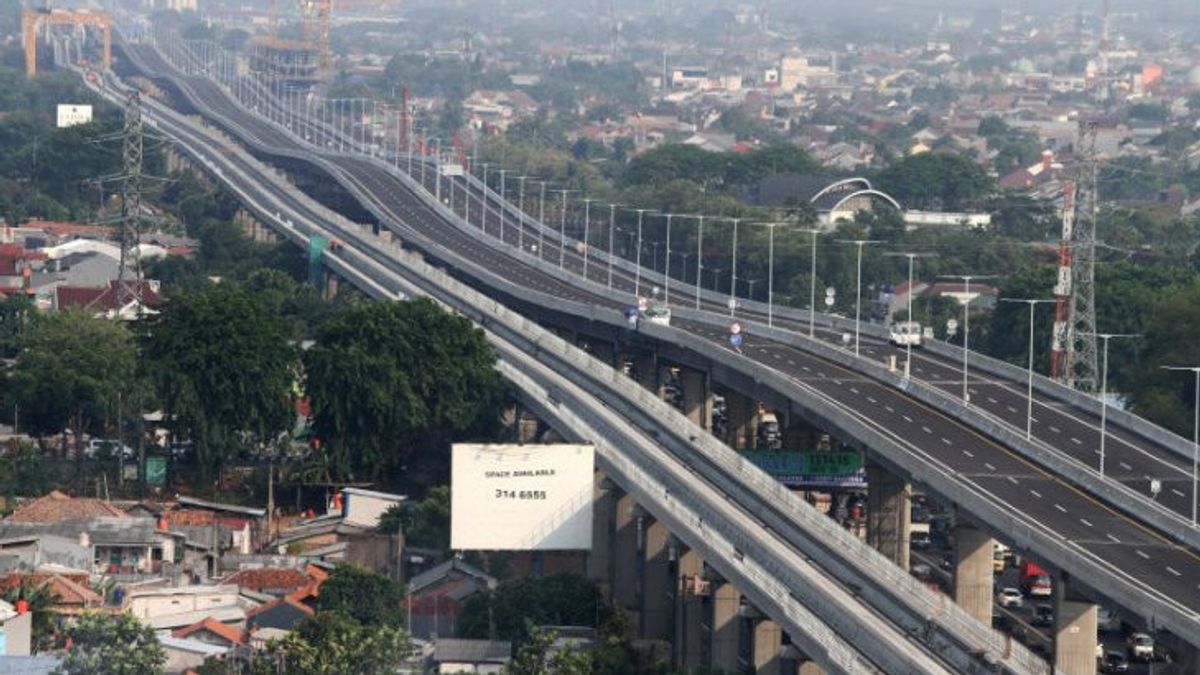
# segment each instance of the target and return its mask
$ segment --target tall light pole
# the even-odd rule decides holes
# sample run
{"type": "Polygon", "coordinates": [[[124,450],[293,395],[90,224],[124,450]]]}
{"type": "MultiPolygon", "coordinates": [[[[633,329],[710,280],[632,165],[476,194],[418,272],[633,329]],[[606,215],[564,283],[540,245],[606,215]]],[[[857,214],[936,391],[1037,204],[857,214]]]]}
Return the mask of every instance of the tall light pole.
{"type": "Polygon", "coordinates": [[[729,303],[730,317],[734,319],[736,315],[737,299],[736,301],[737,293],[736,289],[737,277],[737,247],[739,218],[732,218],[731,261],[731,272],[730,295],[729,303]]]}
{"type": "Polygon", "coordinates": [[[697,257],[696,280],[695,308],[698,312],[701,308],[702,272],[702,260],[704,221],[705,215],[698,215],[697,246],[696,257],[697,257]]]}
{"type": "Polygon", "coordinates": [[[815,317],[817,253],[817,249],[818,237],[821,231],[816,228],[806,228],[798,231],[808,233],[811,238],[810,273],[810,292],[809,315],[809,338],[815,338],[815,317]]]}
{"type": "Polygon", "coordinates": [[[840,243],[853,244],[857,247],[856,286],[856,306],[855,329],[854,352],[857,357],[860,353],[861,298],[862,278],[862,258],[864,246],[869,244],[880,243],[878,240],[844,240],[840,243]]]}
{"type": "Polygon", "coordinates": [[[566,215],[568,204],[567,200],[569,192],[573,192],[576,190],[565,188],[554,190],[562,194],[562,202],[560,216],[560,228],[559,232],[560,242],[559,270],[564,269],[565,261],[565,247],[566,243],[565,232],[566,215]]]}
{"type": "Polygon", "coordinates": [[[675,214],[670,213],[664,214],[666,219],[665,250],[664,281],[664,304],[669,307],[670,303],[670,283],[671,245],[671,240],[672,220],[675,214]]]}
{"type": "Polygon", "coordinates": [[[526,215],[524,209],[524,184],[527,177],[523,175],[518,177],[519,188],[518,195],[518,208],[520,215],[518,241],[518,248],[523,250],[524,238],[524,234],[526,215]]]}
{"type": "MultiPolygon", "coordinates": [[[[925,254],[910,252],[902,252],[900,253],[889,253],[885,255],[904,257],[908,259],[907,303],[907,321],[912,322],[913,318],[912,304],[914,277],[914,263],[916,258],[920,257],[924,257],[925,254]]],[[[906,344],[906,356],[904,372],[904,378],[910,377],[912,356],[912,339],[910,338],[906,344]]]]}
{"type": "Polygon", "coordinates": [[[487,196],[488,184],[487,180],[489,169],[489,163],[483,161],[482,166],[482,174],[481,201],[482,214],[481,217],[481,230],[486,236],[486,227],[488,208],[488,194],[487,196]]]}
{"type": "Polygon", "coordinates": [[[507,169],[500,169],[500,201],[499,205],[500,215],[500,243],[505,244],[505,212],[503,207],[505,196],[505,184],[507,169]]]}
{"type": "Polygon", "coordinates": [[[639,208],[635,210],[638,215],[636,238],[635,265],[635,298],[641,298],[640,290],[641,264],[641,257],[643,230],[643,217],[645,212],[651,209],[639,208]]]}
{"type": "Polygon", "coordinates": [[[612,290],[613,284],[614,244],[615,222],[615,214],[617,206],[615,203],[610,203],[609,208],[610,212],[609,216],[608,237],[608,259],[607,282],[608,288],[612,290]]]}
{"type": "Polygon", "coordinates": [[[588,269],[590,242],[590,203],[596,200],[593,198],[583,198],[584,206],[585,206],[584,213],[585,217],[584,222],[584,232],[583,269],[583,279],[588,281],[588,269]]]}
{"type": "Polygon", "coordinates": [[[946,277],[960,280],[964,282],[963,305],[964,318],[963,345],[963,374],[962,397],[965,404],[969,404],[970,398],[968,385],[969,371],[969,307],[973,298],[970,292],[970,284],[972,279],[990,278],[991,275],[946,275],[946,277]]]}
{"type": "Polygon", "coordinates": [[[785,223],[773,222],[771,223],[765,223],[769,230],[768,253],[768,276],[767,280],[768,292],[768,326],[773,328],[773,286],[774,276],[773,272],[774,256],[774,232],[776,227],[785,223]]]}
{"type": "Polygon", "coordinates": [[[538,254],[539,260],[544,260],[544,254],[545,214],[545,201],[547,186],[547,181],[540,181],[540,191],[538,229],[538,254]]]}
{"type": "Polygon", "coordinates": [[[1194,394],[1195,398],[1194,403],[1193,461],[1193,483],[1192,510],[1191,519],[1194,527],[1197,523],[1197,513],[1200,502],[1200,466],[1200,367],[1163,366],[1164,369],[1174,371],[1186,371],[1191,372],[1195,375],[1194,394]]]}
{"type": "Polygon", "coordinates": [[[1057,299],[1024,299],[1002,298],[1001,302],[1024,303],[1029,307],[1029,337],[1028,354],[1027,401],[1026,439],[1030,440],[1032,436],[1033,383],[1034,358],[1035,311],[1037,304],[1056,303],[1057,299]]]}
{"type": "Polygon", "coordinates": [[[1102,407],[1101,412],[1100,440],[1099,453],[1099,472],[1102,478],[1105,474],[1106,452],[1106,424],[1108,400],[1107,382],[1109,343],[1112,338],[1136,338],[1141,336],[1136,334],[1098,333],[1093,336],[1100,339],[1103,345],[1102,358],[1102,377],[1100,397],[1102,407]]]}

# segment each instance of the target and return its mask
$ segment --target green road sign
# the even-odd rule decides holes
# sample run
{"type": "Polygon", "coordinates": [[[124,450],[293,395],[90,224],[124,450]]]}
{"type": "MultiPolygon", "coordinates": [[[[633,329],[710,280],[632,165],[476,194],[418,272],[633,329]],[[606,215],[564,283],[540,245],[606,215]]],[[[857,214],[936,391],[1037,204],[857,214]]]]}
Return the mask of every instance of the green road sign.
{"type": "Polygon", "coordinates": [[[161,486],[165,484],[167,463],[165,457],[153,456],[145,458],[145,470],[146,482],[148,485],[161,486]]]}

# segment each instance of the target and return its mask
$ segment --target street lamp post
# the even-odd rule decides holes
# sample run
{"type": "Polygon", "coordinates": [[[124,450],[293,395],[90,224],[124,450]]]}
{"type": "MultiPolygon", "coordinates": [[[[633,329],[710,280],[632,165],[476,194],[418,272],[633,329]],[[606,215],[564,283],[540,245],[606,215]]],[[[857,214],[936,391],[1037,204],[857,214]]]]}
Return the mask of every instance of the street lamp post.
{"type": "Polygon", "coordinates": [[[503,246],[505,242],[505,223],[504,200],[506,195],[505,190],[505,184],[507,169],[500,169],[500,199],[499,203],[500,217],[500,242],[503,246]]]}
{"type": "Polygon", "coordinates": [[[808,233],[811,237],[810,276],[809,330],[809,338],[815,338],[815,315],[817,246],[820,230],[815,228],[808,228],[799,231],[808,233]]]}
{"type": "Polygon", "coordinates": [[[768,276],[767,280],[768,292],[768,327],[773,327],[773,282],[774,276],[773,272],[774,254],[774,232],[776,227],[783,223],[765,223],[769,230],[768,254],[768,276]]]}
{"type": "Polygon", "coordinates": [[[731,318],[735,318],[737,303],[736,299],[737,295],[736,285],[737,281],[737,246],[739,218],[732,218],[731,261],[731,273],[730,292],[729,309],[731,318]]]}
{"type": "Polygon", "coordinates": [[[540,181],[539,219],[538,220],[538,254],[539,260],[544,260],[545,213],[545,199],[547,187],[546,181],[540,181]]]}
{"type": "Polygon", "coordinates": [[[485,162],[482,165],[483,173],[482,171],[481,206],[482,211],[481,218],[481,231],[486,235],[486,227],[488,208],[488,194],[487,196],[488,184],[487,180],[489,169],[489,163],[485,162]]]}
{"type": "Polygon", "coordinates": [[[614,244],[615,222],[615,213],[617,205],[610,203],[609,206],[610,211],[608,231],[608,258],[607,281],[608,288],[612,290],[613,284],[614,244]]]}
{"type": "MultiPolygon", "coordinates": [[[[1028,354],[1027,401],[1026,439],[1030,440],[1032,436],[1033,383],[1034,354],[1035,310],[1038,304],[1055,303],[1057,299],[1024,299],[1002,298],[1003,302],[1023,303],[1028,305],[1029,311],[1029,337],[1028,354]]],[[[910,266],[912,260],[910,256],[910,266]]]]}
{"type": "Polygon", "coordinates": [[[695,307],[698,312],[701,308],[702,272],[702,264],[703,258],[702,253],[703,247],[704,215],[698,216],[697,244],[696,259],[697,257],[696,279],[696,284],[695,307]]]}
{"type": "Polygon", "coordinates": [[[590,242],[590,204],[596,199],[592,198],[584,198],[584,232],[583,267],[583,277],[585,281],[588,280],[588,269],[590,242]]]}
{"type": "Polygon", "coordinates": [[[635,261],[635,297],[640,298],[641,257],[643,230],[643,214],[651,209],[639,208],[635,210],[638,215],[636,238],[635,261]]]}
{"type": "MultiPolygon", "coordinates": [[[[889,253],[888,256],[900,256],[908,259],[907,303],[907,321],[912,322],[913,318],[912,304],[914,276],[914,262],[917,257],[923,257],[923,254],[911,252],[904,252],[900,253],[889,253]]],[[[910,377],[912,355],[912,342],[911,336],[906,345],[906,356],[904,372],[904,378],[910,377]]]]}
{"type": "Polygon", "coordinates": [[[671,250],[671,240],[672,220],[675,214],[669,213],[665,215],[666,221],[665,248],[664,283],[664,305],[670,306],[671,250]]]}
{"type": "Polygon", "coordinates": [[[963,373],[962,398],[965,404],[969,404],[970,398],[968,385],[969,377],[969,307],[973,298],[970,293],[970,284],[972,279],[990,278],[990,275],[948,275],[948,278],[958,279],[964,282],[964,293],[963,310],[964,314],[963,329],[963,373]]]}
{"type": "Polygon", "coordinates": [[[560,229],[559,233],[560,239],[560,243],[559,270],[564,269],[565,259],[565,247],[566,243],[565,232],[565,228],[567,205],[567,195],[575,190],[564,188],[556,191],[562,193],[562,209],[560,213],[560,229]]]}
{"type": "Polygon", "coordinates": [[[854,244],[857,248],[856,283],[856,306],[855,329],[854,352],[857,357],[860,353],[861,300],[862,276],[862,256],[864,246],[869,244],[880,243],[876,240],[861,240],[844,240],[840,243],[854,244]]]}
{"type": "Polygon", "coordinates": [[[1102,478],[1105,474],[1106,452],[1106,425],[1108,401],[1107,383],[1109,343],[1112,338],[1135,338],[1141,335],[1133,334],[1097,333],[1093,336],[1101,339],[1103,344],[1102,369],[1102,383],[1100,396],[1102,408],[1101,415],[1099,457],[1099,472],[1102,478]]]}
{"type": "Polygon", "coordinates": [[[1200,470],[1200,367],[1163,366],[1164,369],[1174,371],[1186,371],[1191,372],[1195,375],[1194,394],[1195,398],[1194,403],[1193,459],[1193,487],[1191,520],[1194,527],[1197,523],[1197,513],[1200,506],[1200,470]]]}
{"type": "Polygon", "coordinates": [[[518,177],[519,188],[518,193],[518,208],[520,215],[518,241],[518,248],[523,250],[524,238],[524,234],[526,215],[524,209],[524,184],[527,177],[523,175],[518,177]]]}

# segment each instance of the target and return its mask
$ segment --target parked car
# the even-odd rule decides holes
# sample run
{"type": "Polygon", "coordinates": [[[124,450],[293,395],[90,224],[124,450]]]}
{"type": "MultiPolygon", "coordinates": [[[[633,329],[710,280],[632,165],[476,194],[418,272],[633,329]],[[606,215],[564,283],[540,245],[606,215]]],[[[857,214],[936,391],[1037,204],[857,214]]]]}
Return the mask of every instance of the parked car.
{"type": "Polygon", "coordinates": [[[137,454],[132,448],[115,440],[107,439],[91,439],[84,448],[84,456],[90,459],[100,456],[113,456],[120,446],[122,455],[126,459],[131,459],[137,454]]]}
{"type": "Polygon", "coordinates": [[[1018,608],[1023,607],[1024,601],[1022,593],[1019,589],[1011,587],[1007,587],[1000,590],[997,596],[997,600],[1001,607],[1008,608],[1018,608]]]}
{"type": "Polygon", "coordinates": [[[1055,621],[1054,607],[1047,603],[1040,603],[1034,607],[1033,625],[1041,627],[1050,627],[1054,625],[1055,621]]]}
{"type": "Polygon", "coordinates": [[[1129,671],[1129,662],[1125,655],[1116,651],[1110,651],[1105,654],[1100,665],[1100,671],[1106,673],[1120,673],[1129,671]]]}

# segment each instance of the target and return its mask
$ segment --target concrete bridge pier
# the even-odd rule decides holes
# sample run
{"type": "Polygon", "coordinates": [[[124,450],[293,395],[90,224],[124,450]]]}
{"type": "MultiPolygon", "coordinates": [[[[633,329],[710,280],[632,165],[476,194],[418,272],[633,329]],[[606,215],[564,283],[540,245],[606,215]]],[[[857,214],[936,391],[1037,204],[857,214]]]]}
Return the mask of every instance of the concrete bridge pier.
{"type": "Polygon", "coordinates": [[[758,618],[753,621],[753,664],[755,675],[781,675],[783,662],[782,655],[783,633],[779,625],[772,620],[765,618],[758,618]]]}
{"type": "Polygon", "coordinates": [[[866,468],[868,484],[867,517],[867,535],[868,543],[905,570],[909,570],[911,515],[911,485],[879,464],[868,462],[866,468]]]}
{"type": "Polygon", "coordinates": [[[755,411],[755,403],[750,397],[731,391],[725,394],[727,413],[727,443],[736,450],[744,450],[753,446],[752,423],[755,411]]]}
{"type": "Polygon", "coordinates": [[[984,532],[966,525],[956,527],[955,536],[954,600],[971,615],[986,625],[991,626],[994,588],[993,560],[994,552],[994,540],[984,532]]]}
{"type": "Polygon", "coordinates": [[[683,367],[680,372],[680,377],[684,401],[684,412],[689,420],[706,430],[711,430],[712,404],[712,395],[710,383],[710,376],[707,372],[703,372],[683,367]]]}
{"type": "Polygon", "coordinates": [[[660,521],[647,518],[645,528],[645,541],[642,556],[642,580],[640,637],[645,640],[668,642],[672,636],[669,628],[674,605],[674,599],[671,551],[670,542],[671,536],[667,526],[660,521]]]}
{"type": "Polygon", "coordinates": [[[740,649],[742,616],[741,611],[741,592],[729,582],[723,580],[714,583],[712,602],[711,643],[711,669],[731,673],[740,672],[742,668],[739,656],[740,649]]]}
{"type": "Polygon", "coordinates": [[[657,391],[659,383],[658,360],[655,352],[646,350],[638,350],[632,354],[631,360],[633,364],[634,377],[639,384],[652,391],[657,391]]]}
{"type": "Polygon", "coordinates": [[[685,548],[680,544],[678,550],[678,559],[675,568],[675,609],[673,623],[672,664],[689,672],[702,668],[704,652],[703,642],[708,595],[712,587],[704,576],[704,564],[699,552],[685,548]]]}
{"type": "Polygon", "coordinates": [[[783,645],[780,650],[781,666],[781,672],[785,675],[824,675],[823,669],[797,646],[789,642],[783,645]]]}
{"type": "Polygon", "coordinates": [[[612,595],[615,606],[627,613],[629,637],[635,639],[641,635],[641,577],[642,567],[640,558],[645,547],[645,514],[632,495],[624,494],[615,501],[614,524],[612,595]]]}
{"type": "Polygon", "coordinates": [[[1095,675],[1097,668],[1095,650],[1097,642],[1098,608],[1094,602],[1081,598],[1072,592],[1067,575],[1058,575],[1054,581],[1055,624],[1053,635],[1054,645],[1054,664],[1056,671],[1069,675],[1095,675]]]}
{"type": "Polygon", "coordinates": [[[603,471],[596,471],[594,475],[593,526],[592,547],[586,557],[586,573],[588,578],[596,582],[606,600],[613,601],[613,591],[615,539],[616,530],[615,517],[616,505],[620,498],[621,492],[614,482],[605,475],[603,471]]]}

